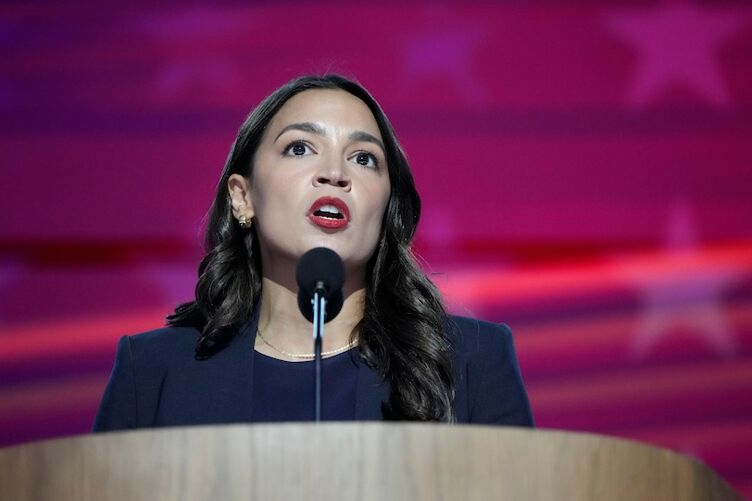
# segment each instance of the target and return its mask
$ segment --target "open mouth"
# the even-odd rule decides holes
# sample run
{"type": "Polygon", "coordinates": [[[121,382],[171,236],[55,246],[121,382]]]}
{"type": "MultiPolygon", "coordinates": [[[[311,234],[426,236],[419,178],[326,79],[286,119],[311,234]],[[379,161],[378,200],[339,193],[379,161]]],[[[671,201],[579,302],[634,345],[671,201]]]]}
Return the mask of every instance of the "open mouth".
{"type": "Polygon", "coordinates": [[[335,230],[345,228],[349,223],[350,217],[348,205],[339,198],[326,196],[317,199],[312,205],[308,212],[308,219],[315,225],[325,229],[335,230]]]}
{"type": "Polygon", "coordinates": [[[344,219],[345,217],[343,213],[338,209],[332,205],[326,205],[321,207],[312,214],[316,216],[333,219],[344,219]]]}

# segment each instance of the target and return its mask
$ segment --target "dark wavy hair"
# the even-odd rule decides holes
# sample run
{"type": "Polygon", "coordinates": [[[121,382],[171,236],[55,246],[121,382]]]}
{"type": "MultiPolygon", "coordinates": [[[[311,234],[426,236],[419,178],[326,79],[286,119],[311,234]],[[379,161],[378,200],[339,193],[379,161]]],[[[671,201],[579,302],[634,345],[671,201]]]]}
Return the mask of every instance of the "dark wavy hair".
{"type": "Polygon", "coordinates": [[[358,348],[365,363],[391,384],[391,398],[381,409],[386,419],[437,421],[453,421],[454,386],[450,335],[446,330],[447,315],[438,290],[418,266],[410,246],[418,224],[421,204],[408,163],[388,119],[374,98],[359,84],[338,75],[300,77],[288,82],[262,101],[245,120],[232,147],[217,187],[216,197],[209,211],[205,243],[206,255],[200,263],[194,301],[182,304],[166,319],[171,326],[193,326],[202,332],[196,350],[196,358],[206,358],[222,348],[249,318],[260,296],[262,279],[260,256],[255,229],[242,230],[232,216],[227,184],[228,178],[235,173],[251,178],[253,170],[253,158],[266,127],[282,106],[294,95],[310,89],[339,89],[354,95],[367,105],[375,118],[384,142],[391,188],[391,194],[382,222],[382,228],[378,246],[367,265],[364,316],[357,326],[358,348]]]}

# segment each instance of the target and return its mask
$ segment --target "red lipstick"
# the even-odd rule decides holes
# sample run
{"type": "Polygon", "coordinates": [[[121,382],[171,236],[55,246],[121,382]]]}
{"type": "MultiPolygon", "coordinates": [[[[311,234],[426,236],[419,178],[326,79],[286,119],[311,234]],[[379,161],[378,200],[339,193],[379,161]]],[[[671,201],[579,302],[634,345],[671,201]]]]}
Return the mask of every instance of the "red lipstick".
{"type": "Polygon", "coordinates": [[[328,229],[338,229],[346,227],[349,223],[350,217],[349,209],[346,203],[340,199],[335,197],[322,197],[313,202],[307,213],[308,218],[314,225],[328,229]]]}

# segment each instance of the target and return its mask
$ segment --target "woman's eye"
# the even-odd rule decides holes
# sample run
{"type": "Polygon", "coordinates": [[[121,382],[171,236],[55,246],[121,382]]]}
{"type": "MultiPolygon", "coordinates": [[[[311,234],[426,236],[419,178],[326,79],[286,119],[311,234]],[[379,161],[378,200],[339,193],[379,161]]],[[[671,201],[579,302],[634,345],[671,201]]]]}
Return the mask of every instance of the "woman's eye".
{"type": "Polygon", "coordinates": [[[284,153],[287,155],[298,156],[302,156],[311,153],[310,147],[304,143],[299,141],[297,141],[290,144],[285,148],[284,153]]]}
{"type": "Polygon", "coordinates": [[[355,162],[363,166],[370,167],[377,167],[378,163],[376,158],[372,153],[361,152],[356,154],[354,158],[355,162]]]}

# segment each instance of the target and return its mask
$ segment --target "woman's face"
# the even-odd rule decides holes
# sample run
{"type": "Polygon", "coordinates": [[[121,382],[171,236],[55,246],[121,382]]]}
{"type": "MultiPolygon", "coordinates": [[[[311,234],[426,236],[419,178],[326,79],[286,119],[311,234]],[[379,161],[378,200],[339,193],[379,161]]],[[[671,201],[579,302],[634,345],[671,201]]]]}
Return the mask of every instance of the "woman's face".
{"type": "Polygon", "coordinates": [[[365,266],[378,244],[383,216],[390,196],[390,183],[382,137],[373,114],[364,102],[345,91],[316,89],[299,93],[286,102],[267,126],[254,158],[253,174],[248,187],[247,202],[255,217],[254,224],[259,240],[264,276],[273,278],[276,271],[289,274],[289,266],[311,248],[321,246],[337,251],[345,263],[348,277],[363,281],[365,266]]]}

